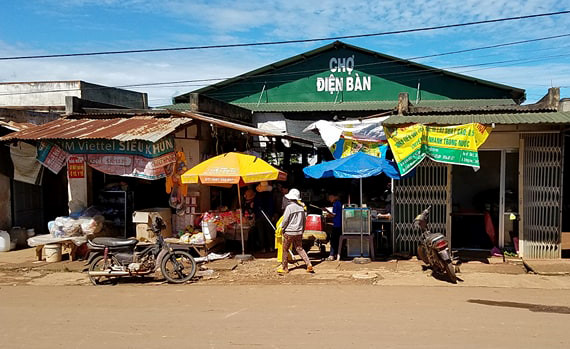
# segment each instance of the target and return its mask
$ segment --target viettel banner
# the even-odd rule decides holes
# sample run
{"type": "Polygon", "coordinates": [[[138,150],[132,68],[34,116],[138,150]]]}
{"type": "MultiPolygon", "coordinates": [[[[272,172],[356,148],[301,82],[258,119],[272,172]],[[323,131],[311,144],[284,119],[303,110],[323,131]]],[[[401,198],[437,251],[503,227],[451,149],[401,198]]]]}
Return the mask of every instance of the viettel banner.
{"type": "MultiPolygon", "coordinates": [[[[63,140],[58,144],[43,142],[39,145],[37,159],[55,173],[59,172],[70,155],[78,155],[91,167],[106,174],[142,178],[152,180],[166,177],[165,166],[176,162],[176,157],[174,151],[174,137],[166,137],[155,143],[139,140],[123,142],[115,140],[63,140]]],[[[68,172],[73,179],[77,172],[68,172]]]]}
{"type": "Polygon", "coordinates": [[[419,124],[401,128],[395,128],[385,127],[387,138],[401,175],[405,175],[420,163],[426,156],[437,162],[469,166],[479,168],[478,147],[484,143],[491,131],[491,128],[478,123],[471,123],[457,126],[442,127],[419,124]]]}

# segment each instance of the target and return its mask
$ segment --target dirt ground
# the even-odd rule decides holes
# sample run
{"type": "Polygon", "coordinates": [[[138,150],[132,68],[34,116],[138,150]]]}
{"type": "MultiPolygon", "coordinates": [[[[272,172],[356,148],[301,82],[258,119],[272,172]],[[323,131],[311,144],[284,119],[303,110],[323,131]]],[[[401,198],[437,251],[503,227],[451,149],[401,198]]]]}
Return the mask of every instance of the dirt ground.
{"type": "MultiPolygon", "coordinates": [[[[421,263],[414,258],[407,260],[392,259],[384,261],[377,261],[367,264],[356,264],[349,261],[321,261],[316,255],[312,255],[316,273],[308,274],[302,261],[290,265],[290,274],[283,276],[276,273],[278,263],[272,255],[258,255],[254,261],[242,263],[233,259],[221,260],[202,264],[197,276],[191,283],[200,286],[213,285],[374,285],[397,286],[440,286],[448,283],[432,276],[431,270],[423,270],[421,263]]],[[[57,263],[50,263],[34,261],[34,249],[29,249],[0,254],[0,286],[28,285],[37,286],[91,286],[85,272],[86,266],[84,261],[65,261],[57,263]]],[[[458,275],[461,281],[454,287],[490,287],[515,288],[570,289],[570,276],[564,275],[543,276],[529,273],[521,261],[514,260],[505,262],[499,257],[485,262],[471,262],[460,265],[458,275]]],[[[118,283],[129,285],[157,285],[165,284],[159,272],[154,277],[140,278],[122,278],[118,283]]]]}
{"type": "Polygon", "coordinates": [[[142,285],[123,284],[107,287],[49,286],[0,286],[0,341],[2,348],[285,348],[301,347],[350,348],[360,347],[369,348],[440,348],[445,347],[468,348],[567,348],[570,343],[568,324],[570,320],[570,298],[567,290],[477,287],[457,287],[441,283],[437,287],[419,286],[350,285],[241,285],[231,286],[196,283],[189,285],[142,285]]]}
{"type": "Polygon", "coordinates": [[[462,264],[458,275],[462,281],[455,285],[436,278],[415,259],[378,261],[367,264],[314,260],[316,273],[308,275],[302,262],[290,265],[291,273],[283,276],[276,274],[277,261],[268,255],[243,264],[231,259],[202,264],[198,276],[186,285],[167,285],[160,276],[144,278],[123,278],[114,286],[92,286],[83,270],[85,261],[50,263],[33,261],[33,251],[23,250],[0,255],[0,348],[102,348],[160,348],[167,347],[216,348],[282,348],[315,346],[331,348],[350,348],[354,347],[429,348],[451,347],[470,348],[515,346],[522,348],[546,347],[567,348],[570,343],[567,331],[570,320],[570,275],[543,276],[528,272],[522,262],[498,259],[462,264]]]}

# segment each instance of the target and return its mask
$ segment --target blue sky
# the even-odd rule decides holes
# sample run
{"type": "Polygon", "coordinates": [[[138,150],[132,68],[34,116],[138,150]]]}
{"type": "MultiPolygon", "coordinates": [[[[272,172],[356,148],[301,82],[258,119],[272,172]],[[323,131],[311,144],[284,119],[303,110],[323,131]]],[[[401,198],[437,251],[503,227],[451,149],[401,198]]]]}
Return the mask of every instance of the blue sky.
{"type": "MultiPolygon", "coordinates": [[[[570,3],[548,0],[529,0],[522,2],[507,0],[384,1],[308,0],[265,1],[93,0],[42,0],[16,1],[2,0],[0,15],[0,57],[24,55],[218,44],[296,39],[368,33],[482,20],[570,9],[570,3]]],[[[142,54],[12,61],[0,61],[0,81],[81,80],[112,86],[201,79],[227,78],[329,43],[319,42],[307,44],[142,54]]],[[[548,41],[420,60],[416,62],[526,89],[528,102],[534,102],[544,95],[550,86],[562,86],[562,97],[570,97],[570,37],[548,41]],[[458,68],[453,67],[489,63],[489,65],[458,68]],[[513,60],[507,64],[494,62],[513,60]]],[[[351,44],[399,57],[406,58],[509,42],[570,33],[570,14],[552,17],[417,33],[347,40],[351,44]]],[[[143,86],[132,89],[148,93],[150,105],[167,105],[173,96],[204,86],[196,82],[155,87],[143,86]]]]}

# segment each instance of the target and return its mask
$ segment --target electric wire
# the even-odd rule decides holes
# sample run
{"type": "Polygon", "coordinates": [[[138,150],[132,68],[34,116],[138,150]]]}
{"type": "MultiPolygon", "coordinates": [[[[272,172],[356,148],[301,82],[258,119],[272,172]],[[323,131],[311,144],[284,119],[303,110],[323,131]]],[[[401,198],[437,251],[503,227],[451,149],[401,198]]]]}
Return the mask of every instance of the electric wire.
{"type": "Polygon", "coordinates": [[[230,44],[210,45],[179,47],[143,49],[106,51],[75,53],[52,54],[4,57],[0,57],[0,61],[13,60],[34,59],[74,57],[124,54],[147,53],[177,51],[214,49],[244,47],[265,46],[315,42],[348,39],[383,36],[436,30],[461,27],[502,22],[560,15],[570,14],[570,10],[519,16],[452,24],[424,27],[383,32],[316,38],[289,40],[259,42],[230,44]]]}
{"type": "MultiPolygon", "coordinates": [[[[489,49],[498,48],[516,45],[561,38],[570,36],[570,34],[561,34],[552,36],[497,44],[479,47],[420,56],[413,57],[402,59],[396,58],[386,61],[358,64],[354,68],[370,67],[391,64],[396,64],[400,62],[408,62],[413,60],[450,55],[489,49]]],[[[203,84],[192,84],[203,82],[213,82],[236,78],[221,77],[219,78],[210,78],[160,82],[141,83],[112,86],[89,87],[84,90],[90,89],[127,88],[148,87],[186,87],[191,86],[196,87],[203,86],[203,84]]],[[[454,69],[501,63],[505,63],[506,61],[479,63],[471,65],[455,66],[439,68],[435,68],[427,67],[421,70],[417,70],[402,72],[383,73],[382,76],[397,76],[411,74],[426,74],[447,69],[454,69]]],[[[291,76],[322,71],[322,69],[311,69],[309,70],[302,70],[261,74],[257,74],[251,78],[259,78],[283,75],[291,76]]],[[[55,90],[49,90],[18,92],[0,93],[0,96],[33,94],[51,92],[65,92],[74,91],[78,89],[59,89],[55,90]]],[[[263,83],[258,81],[237,81],[236,84],[240,84],[263,83]]],[[[288,80],[275,80],[271,81],[284,83],[294,81],[293,78],[288,80]]],[[[527,61],[528,58],[516,60],[510,60],[507,62],[527,61]]],[[[539,59],[549,58],[550,56],[546,56],[539,59]]],[[[547,49],[559,49],[559,47],[547,49]]],[[[542,50],[536,49],[532,52],[542,50]]],[[[551,56],[554,57],[558,57],[561,55],[551,56]]],[[[223,95],[223,92],[216,95],[223,95]]]]}

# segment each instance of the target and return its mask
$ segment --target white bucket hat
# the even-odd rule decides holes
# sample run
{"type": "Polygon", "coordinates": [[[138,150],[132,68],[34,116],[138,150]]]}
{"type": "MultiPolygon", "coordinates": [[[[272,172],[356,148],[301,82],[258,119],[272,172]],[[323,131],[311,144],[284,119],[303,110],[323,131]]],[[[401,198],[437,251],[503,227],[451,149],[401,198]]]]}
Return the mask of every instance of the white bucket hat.
{"type": "Polygon", "coordinates": [[[297,189],[292,189],[285,195],[285,199],[286,198],[290,200],[301,200],[300,193],[301,192],[297,189]]]}

